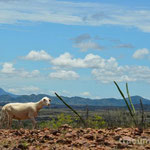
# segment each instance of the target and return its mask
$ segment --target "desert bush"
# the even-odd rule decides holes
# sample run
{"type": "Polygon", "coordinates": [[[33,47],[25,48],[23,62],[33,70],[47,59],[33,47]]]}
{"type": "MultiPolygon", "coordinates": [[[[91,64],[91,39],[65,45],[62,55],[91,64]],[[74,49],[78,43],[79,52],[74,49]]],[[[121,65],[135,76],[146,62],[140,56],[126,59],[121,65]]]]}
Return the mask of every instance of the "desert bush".
{"type": "Polygon", "coordinates": [[[46,128],[44,127],[51,128],[55,128],[55,129],[60,127],[61,125],[65,124],[72,125],[73,124],[73,120],[71,116],[72,115],[66,115],[63,113],[59,114],[58,114],[56,118],[52,118],[52,120],[50,121],[44,121],[39,124],[40,129],[41,128],[46,128]]]}
{"type": "MultiPolygon", "coordinates": [[[[52,128],[56,129],[63,125],[63,124],[67,124],[73,127],[73,128],[84,127],[81,121],[78,117],[69,115],[67,114],[62,113],[58,115],[56,116],[58,117],[51,119],[53,120],[47,121],[43,121],[40,123],[39,124],[39,128],[52,128]]],[[[101,116],[97,115],[93,115],[95,116],[90,116],[87,121],[88,126],[86,127],[96,128],[94,129],[102,128],[106,126],[106,123],[101,116]]]]}
{"type": "Polygon", "coordinates": [[[106,123],[102,117],[96,114],[97,115],[91,116],[89,117],[87,121],[88,127],[98,129],[98,128],[102,128],[106,127],[106,123]]]}

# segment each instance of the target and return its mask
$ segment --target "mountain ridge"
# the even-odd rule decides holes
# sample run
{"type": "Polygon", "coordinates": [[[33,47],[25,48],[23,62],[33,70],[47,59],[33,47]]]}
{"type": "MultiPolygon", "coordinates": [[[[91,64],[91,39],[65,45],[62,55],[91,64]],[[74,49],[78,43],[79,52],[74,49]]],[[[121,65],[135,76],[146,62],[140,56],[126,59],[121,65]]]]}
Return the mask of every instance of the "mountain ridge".
{"type": "MultiPolygon", "coordinates": [[[[72,97],[68,97],[62,96],[63,99],[70,105],[76,105],[81,106],[85,105],[94,106],[124,106],[126,105],[123,99],[111,98],[93,99],[80,97],[76,96],[72,97]]],[[[59,105],[64,104],[55,96],[51,96],[46,94],[42,94],[20,95],[15,95],[11,93],[5,92],[1,87],[0,90],[0,103],[3,104],[10,102],[35,102],[39,100],[43,97],[46,96],[52,99],[52,104],[59,105]]],[[[140,104],[140,101],[138,100],[142,99],[143,104],[146,105],[150,105],[150,100],[144,98],[140,96],[136,95],[137,96],[131,96],[133,104],[140,104]]]]}
{"type": "Polygon", "coordinates": [[[5,91],[4,89],[0,88],[0,96],[5,95],[10,95],[12,97],[17,97],[17,95],[10,93],[5,91]]]}

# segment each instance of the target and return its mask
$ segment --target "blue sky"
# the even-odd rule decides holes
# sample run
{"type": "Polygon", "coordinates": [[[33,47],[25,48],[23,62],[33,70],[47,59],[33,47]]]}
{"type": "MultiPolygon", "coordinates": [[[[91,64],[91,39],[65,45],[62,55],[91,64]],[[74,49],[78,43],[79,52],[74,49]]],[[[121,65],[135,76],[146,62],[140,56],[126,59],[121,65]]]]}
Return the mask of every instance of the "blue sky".
{"type": "Polygon", "coordinates": [[[150,46],[149,42],[150,36],[150,2],[147,0],[126,1],[112,0],[66,0],[32,0],[28,1],[10,0],[0,0],[0,87],[10,92],[17,94],[45,93],[54,96],[54,92],[66,96],[79,96],[93,98],[121,97],[120,96],[113,82],[115,79],[125,92],[125,83],[128,82],[131,95],[140,95],[146,98],[150,98],[150,46]]]}

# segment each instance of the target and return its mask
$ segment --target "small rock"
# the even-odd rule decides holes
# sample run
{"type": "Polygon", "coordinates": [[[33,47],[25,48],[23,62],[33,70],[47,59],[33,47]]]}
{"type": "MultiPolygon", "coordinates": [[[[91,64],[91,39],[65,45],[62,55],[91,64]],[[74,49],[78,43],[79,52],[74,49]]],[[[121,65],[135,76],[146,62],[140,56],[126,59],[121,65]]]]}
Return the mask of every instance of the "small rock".
{"type": "Polygon", "coordinates": [[[150,144],[149,144],[145,146],[146,149],[150,149],[150,144]]]}
{"type": "Polygon", "coordinates": [[[45,135],[43,138],[47,140],[53,140],[54,139],[53,136],[49,135],[45,135]]]}
{"type": "Polygon", "coordinates": [[[7,148],[10,147],[6,144],[2,146],[5,148],[7,148]]]}
{"type": "Polygon", "coordinates": [[[123,130],[121,129],[123,128],[118,128],[114,130],[117,132],[123,130]]]}
{"type": "Polygon", "coordinates": [[[57,136],[58,134],[59,136],[60,131],[56,130],[50,132],[52,133],[52,134],[57,136]]]}
{"type": "Polygon", "coordinates": [[[94,140],[94,136],[91,134],[85,134],[83,137],[90,140],[94,140]]]}
{"type": "Polygon", "coordinates": [[[67,138],[71,138],[73,135],[70,133],[68,133],[64,136],[67,138]]]}
{"type": "Polygon", "coordinates": [[[29,150],[35,150],[36,149],[35,146],[29,146],[29,150]]]}
{"type": "Polygon", "coordinates": [[[19,149],[23,150],[27,149],[27,147],[21,144],[19,144],[18,147],[19,149]]]}
{"type": "Polygon", "coordinates": [[[63,144],[71,144],[73,142],[71,140],[67,139],[59,139],[55,142],[63,144]]]}
{"type": "Polygon", "coordinates": [[[60,128],[67,129],[71,128],[72,127],[67,124],[62,125],[60,128]]]}
{"type": "Polygon", "coordinates": [[[99,144],[104,142],[104,139],[101,137],[97,137],[96,140],[97,143],[99,144]]]}
{"type": "Polygon", "coordinates": [[[100,134],[104,133],[105,131],[103,129],[99,129],[97,132],[100,134]]]}
{"type": "Polygon", "coordinates": [[[122,137],[120,135],[116,135],[115,137],[114,135],[114,140],[118,140],[117,141],[122,137]]]}
{"type": "Polygon", "coordinates": [[[128,148],[128,144],[122,143],[118,143],[117,146],[117,148],[121,149],[126,148],[128,148]]]}

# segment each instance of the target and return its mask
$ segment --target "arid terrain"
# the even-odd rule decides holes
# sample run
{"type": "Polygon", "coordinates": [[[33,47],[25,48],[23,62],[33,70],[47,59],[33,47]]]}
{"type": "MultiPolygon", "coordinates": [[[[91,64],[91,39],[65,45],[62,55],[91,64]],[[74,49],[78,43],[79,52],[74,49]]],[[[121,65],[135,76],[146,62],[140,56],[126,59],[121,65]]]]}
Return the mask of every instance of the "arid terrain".
{"type": "Polygon", "coordinates": [[[13,130],[4,129],[0,129],[0,149],[3,150],[23,150],[27,149],[32,150],[83,150],[110,150],[114,149],[115,150],[120,149],[124,150],[129,149],[135,150],[133,149],[139,150],[150,149],[150,129],[147,129],[142,132],[135,128],[127,128],[105,129],[96,129],[86,128],[88,129],[76,128],[74,129],[69,126],[67,124],[62,126],[59,129],[55,130],[46,128],[41,130],[36,129],[34,130],[25,129],[13,130]]]}

